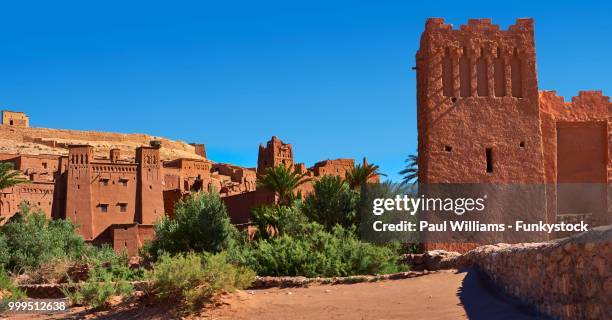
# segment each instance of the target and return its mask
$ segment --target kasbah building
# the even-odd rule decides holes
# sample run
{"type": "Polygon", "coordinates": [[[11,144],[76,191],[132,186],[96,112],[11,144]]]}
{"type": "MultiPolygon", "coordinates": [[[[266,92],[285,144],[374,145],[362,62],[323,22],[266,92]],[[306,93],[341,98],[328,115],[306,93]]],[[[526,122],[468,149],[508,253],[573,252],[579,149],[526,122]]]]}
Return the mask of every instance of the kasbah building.
{"type": "MultiPolygon", "coordinates": [[[[519,19],[505,31],[488,19],[472,19],[457,29],[440,18],[429,18],[426,24],[416,56],[419,176],[420,184],[473,184],[539,186],[536,193],[529,195],[533,211],[532,220],[550,223],[585,221],[590,227],[612,223],[612,187],[612,128],[610,124],[612,107],[609,97],[603,95],[601,91],[581,91],[567,102],[554,91],[538,91],[533,19],[519,19]]],[[[499,223],[511,209],[511,205],[501,206],[497,218],[499,223]]],[[[560,234],[540,235],[531,241],[541,241],[560,236],[560,234]]],[[[521,218],[519,213],[512,218],[521,218]]]]}
{"type": "MultiPolygon", "coordinates": [[[[454,183],[540,184],[547,186],[540,199],[543,204],[539,219],[549,222],[577,219],[587,220],[593,225],[609,224],[612,203],[609,185],[612,177],[612,145],[610,119],[612,104],[600,91],[582,91],[568,103],[553,91],[538,91],[533,19],[520,19],[505,31],[487,19],[473,19],[456,29],[439,18],[429,18],[416,55],[419,177],[421,184],[454,183]],[[586,208],[564,199],[571,199],[576,189],[555,186],[575,183],[601,185],[586,208]]],[[[26,201],[42,209],[49,217],[70,219],[79,226],[78,232],[89,242],[112,244],[116,250],[135,254],[144,241],[153,238],[153,223],[165,214],[172,216],[175,203],[191,193],[202,190],[219,192],[234,224],[248,224],[252,206],[276,201],[274,194],[256,187],[257,175],[270,166],[285,165],[316,179],[325,175],[345,176],[354,166],[354,159],[324,160],[309,168],[294,161],[292,146],[275,137],[259,148],[257,168],[246,168],[208,160],[204,144],[188,145],[156,137],[85,131],[31,128],[27,115],[21,112],[3,111],[0,139],[28,146],[17,150],[0,146],[0,161],[13,163],[28,179],[28,183],[0,191],[0,218],[4,222],[18,211],[19,203],[26,201]],[[83,141],[104,141],[93,146],[83,141]]],[[[299,188],[305,196],[312,191],[312,183],[299,188]]]]}
{"type": "MultiPolygon", "coordinates": [[[[165,214],[172,216],[175,204],[193,192],[204,191],[218,192],[226,204],[232,223],[246,226],[250,221],[250,209],[259,204],[278,201],[273,193],[257,187],[257,175],[264,172],[266,168],[281,165],[292,168],[315,180],[325,175],[345,176],[355,165],[354,159],[323,160],[308,168],[302,163],[294,163],[292,145],[283,142],[274,135],[266,145],[259,146],[258,168],[246,168],[223,163],[215,163],[206,158],[206,150],[203,144],[187,144],[156,137],[135,134],[129,135],[113,133],[39,128],[30,128],[28,116],[23,112],[2,111],[2,124],[0,133],[0,162],[10,162],[28,179],[27,183],[0,190],[0,223],[4,223],[19,211],[20,204],[25,201],[43,210],[49,218],[72,220],[85,240],[95,244],[111,244],[117,252],[125,251],[131,255],[136,254],[145,241],[154,238],[153,224],[165,214]]],[[[304,196],[312,192],[312,181],[301,186],[299,190],[304,196]]]]}

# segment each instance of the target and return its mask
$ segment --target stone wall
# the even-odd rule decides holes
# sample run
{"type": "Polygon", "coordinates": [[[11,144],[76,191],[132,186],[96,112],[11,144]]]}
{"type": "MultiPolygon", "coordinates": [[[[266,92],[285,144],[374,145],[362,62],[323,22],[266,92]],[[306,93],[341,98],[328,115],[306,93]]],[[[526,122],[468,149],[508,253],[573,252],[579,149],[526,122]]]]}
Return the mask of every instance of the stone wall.
{"type": "Polygon", "coordinates": [[[539,243],[508,245],[491,245],[480,247],[467,253],[460,258],[463,264],[475,264],[496,284],[509,294],[534,307],[544,314],[560,319],[612,319],[612,251],[612,226],[598,227],[577,236],[544,243],[539,243]]]}

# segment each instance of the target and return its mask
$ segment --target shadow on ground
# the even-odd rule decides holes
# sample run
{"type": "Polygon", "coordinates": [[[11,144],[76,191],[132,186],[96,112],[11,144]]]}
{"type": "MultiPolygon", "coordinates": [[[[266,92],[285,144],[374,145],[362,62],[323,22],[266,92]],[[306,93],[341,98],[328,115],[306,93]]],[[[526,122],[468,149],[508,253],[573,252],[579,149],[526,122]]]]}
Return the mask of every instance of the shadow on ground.
{"type": "Polygon", "coordinates": [[[138,300],[130,300],[119,304],[110,309],[97,311],[95,310],[85,310],[75,311],[60,318],[49,318],[52,319],[67,319],[71,320],[84,319],[115,320],[132,320],[149,319],[153,320],[182,319],[182,317],[173,312],[174,307],[174,303],[152,303],[148,301],[138,300]]]}
{"type": "Polygon", "coordinates": [[[469,268],[458,272],[466,274],[461,286],[458,290],[457,294],[462,304],[469,319],[478,320],[485,319],[508,320],[541,319],[551,319],[539,314],[531,307],[524,305],[517,300],[507,295],[489,281],[483,273],[474,268],[469,268]]]}

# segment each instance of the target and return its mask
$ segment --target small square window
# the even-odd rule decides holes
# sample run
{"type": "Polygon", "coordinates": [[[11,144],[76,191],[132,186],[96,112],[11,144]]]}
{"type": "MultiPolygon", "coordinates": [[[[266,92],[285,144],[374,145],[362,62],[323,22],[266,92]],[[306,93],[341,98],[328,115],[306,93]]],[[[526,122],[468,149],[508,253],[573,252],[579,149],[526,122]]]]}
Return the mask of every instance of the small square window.
{"type": "Polygon", "coordinates": [[[127,186],[128,184],[128,180],[126,179],[120,179],[119,182],[119,184],[123,186],[127,186]]]}
{"type": "Polygon", "coordinates": [[[127,203],[120,203],[118,204],[119,208],[119,211],[122,212],[127,212],[127,205],[128,207],[127,203]]]}
{"type": "Polygon", "coordinates": [[[108,204],[100,204],[99,207],[100,207],[100,211],[103,213],[109,212],[108,211],[108,204]]]}
{"type": "Polygon", "coordinates": [[[100,179],[100,183],[104,186],[108,186],[109,182],[109,179],[100,179]]]}
{"type": "Polygon", "coordinates": [[[43,168],[46,169],[47,169],[47,165],[48,166],[46,162],[43,162],[42,165],[43,168]]]}
{"type": "Polygon", "coordinates": [[[452,152],[452,146],[446,145],[444,148],[445,151],[448,152],[452,152]]]}

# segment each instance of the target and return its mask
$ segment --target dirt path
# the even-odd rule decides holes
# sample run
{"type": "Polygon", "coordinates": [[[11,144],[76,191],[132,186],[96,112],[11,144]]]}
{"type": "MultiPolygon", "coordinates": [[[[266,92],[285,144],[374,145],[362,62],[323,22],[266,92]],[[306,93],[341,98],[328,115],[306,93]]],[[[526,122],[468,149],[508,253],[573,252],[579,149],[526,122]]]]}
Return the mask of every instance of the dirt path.
{"type": "Polygon", "coordinates": [[[457,292],[464,276],[446,272],[410,279],[346,285],[320,285],[302,288],[258,290],[242,292],[225,300],[228,304],[209,313],[212,318],[223,319],[459,319],[466,318],[466,311],[461,307],[457,292]]]}
{"type": "Polygon", "coordinates": [[[421,277],[409,279],[347,285],[320,285],[303,288],[257,290],[242,292],[225,298],[226,304],[207,313],[212,319],[539,319],[527,310],[522,310],[511,301],[488,288],[473,270],[469,272],[442,272],[421,277]]]}
{"type": "MultiPolygon", "coordinates": [[[[528,319],[539,319],[527,310],[523,310],[507,298],[500,295],[485,284],[474,270],[466,272],[445,271],[421,277],[407,279],[345,285],[316,285],[305,288],[297,288],[254,290],[241,291],[222,298],[221,303],[194,318],[219,319],[364,319],[528,319]]],[[[60,317],[78,319],[86,318],[115,319],[172,319],[168,312],[169,306],[156,305],[147,307],[142,306],[95,314],[96,315],[75,311],[60,317]]],[[[18,318],[23,319],[46,319],[42,314],[35,317],[18,318]]]]}

